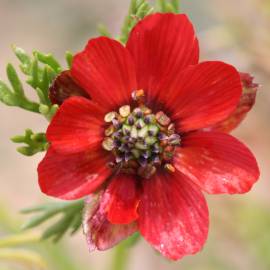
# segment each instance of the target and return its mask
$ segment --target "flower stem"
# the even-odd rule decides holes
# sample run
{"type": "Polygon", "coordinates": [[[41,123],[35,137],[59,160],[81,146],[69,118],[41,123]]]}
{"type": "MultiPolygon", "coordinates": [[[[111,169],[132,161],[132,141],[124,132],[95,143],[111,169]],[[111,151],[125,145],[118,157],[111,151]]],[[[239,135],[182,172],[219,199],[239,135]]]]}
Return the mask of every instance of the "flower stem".
{"type": "Polygon", "coordinates": [[[127,270],[127,266],[129,257],[129,253],[130,249],[126,247],[125,243],[122,243],[120,244],[114,248],[114,251],[112,265],[111,269],[114,270],[127,270]]]}
{"type": "Polygon", "coordinates": [[[129,254],[131,250],[131,246],[132,247],[138,242],[140,238],[140,234],[138,233],[136,233],[134,234],[126,240],[124,241],[114,248],[113,258],[111,270],[127,270],[128,268],[129,254]]]}

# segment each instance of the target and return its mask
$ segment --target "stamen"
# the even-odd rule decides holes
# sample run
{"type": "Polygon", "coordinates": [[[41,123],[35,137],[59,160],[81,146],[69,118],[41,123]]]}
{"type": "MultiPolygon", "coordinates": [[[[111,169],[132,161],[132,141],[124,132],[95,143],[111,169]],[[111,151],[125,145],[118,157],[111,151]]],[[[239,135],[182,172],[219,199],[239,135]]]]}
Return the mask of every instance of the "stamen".
{"type": "Polygon", "coordinates": [[[104,118],[105,122],[108,123],[112,122],[113,119],[117,117],[117,113],[115,112],[110,112],[106,114],[104,118]]]}
{"type": "Polygon", "coordinates": [[[112,138],[108,137],[104,139],[102,143],[103,148],[108,151],[112,151],[114,148],[114,142],[112,138]]]}
{"type": "Polygon", "coordinates": [[[105,131],[105,135],[107,136],[111,136],[114,132],[114,128],[112,124],[111,126],[109,126],[105,131]]]}
{"type": "Polygon", "coordinates": [[[163,126],[168,126],[170,123],[170,118],[163,112],[161,111],[156,114],[156,118],[159,124],[161,124],[163,126]]]}
{"type": "Polygon", "coordinates": [[[141,103],[144,102],[145,94],[144,95],[144,90],[142,89],[140,90],[133,91],[131,95],[132,95],[132,98],[133,100],[139,102],[137,103],[141,103]]]}
{"type": "Polygon", "coordinates": [[[105,138],[102,143],[104,149],[112,152],[115,156],[115,161],[107,165],[113,169],[117,167],[122,173],[136,174],[141,177],[148,179],[155,174],[158,166],[163,166],[166,171],[173,172],[176,170],[171,163],[176,147],[181,144],[181,136],[175,133],[175,126],[167,115],[163,111],[153,114],[151,109],[144,104],[145,95],[143,90],[137,90],[132,93],[132,98],[138,103],[138,107],[132,108],[128,105],[121,106],[118,113],[113,111],[105,115],[104,121],[109,124],[105,131],[105,138]]]}
{"type": "Polygon", "coordinates": [[[164,167],[168,172],[173,173],[175,172],[175,167],[171,164],[168,163],[164,165],[164,167]]]}
{"type": "Polygon", "coordinates": [[[130,113],[130,106],[129,105],[125,105],[125,106],[120,107],[119,112],[122,117],[127,117],[130,113]]]}

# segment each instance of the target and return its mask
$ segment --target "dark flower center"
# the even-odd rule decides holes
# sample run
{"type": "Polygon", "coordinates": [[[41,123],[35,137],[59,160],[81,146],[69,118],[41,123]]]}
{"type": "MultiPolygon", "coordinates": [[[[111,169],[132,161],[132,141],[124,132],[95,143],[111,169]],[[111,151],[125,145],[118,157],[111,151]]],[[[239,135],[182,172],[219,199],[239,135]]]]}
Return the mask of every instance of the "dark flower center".
{"type": "Polygon", "coordinates": [[[125,105],[119,108],[119,112],[110,112],[106,114],[104,120],[108,126],[105,131],[105,136],[102,145],[105,150],[110,151],[115,155],[115,161],[109,164],[113,168],[117,168],[125,173],[135,174],[145,178],[149,178],[156,173],[158,167],[162,167],[171,172],[175,170],[171,162],[174,152],[176,146],[180,145],[181,137],[175,133],[175,126],[164,112],[160,111],[154,114],[151,109],[144,105],[144,90],[133,91],[132,97],[137,104],[132,108],[130,105],[125,105]]]}

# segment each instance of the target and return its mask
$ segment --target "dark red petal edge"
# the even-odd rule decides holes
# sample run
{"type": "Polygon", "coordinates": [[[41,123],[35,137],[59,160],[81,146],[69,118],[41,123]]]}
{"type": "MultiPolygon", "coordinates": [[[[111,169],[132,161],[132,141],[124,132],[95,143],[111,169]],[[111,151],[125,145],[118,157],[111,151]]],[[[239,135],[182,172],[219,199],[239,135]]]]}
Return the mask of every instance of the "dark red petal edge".
{"type": "Polygon", "coordinates": [[[128,224],[113,224],[108,221],[107,217],[108,197],[101,192],[99,194],[93,195],[86,199],[84,212],[83,215],[83,230],[86,237],[89,248],[90,251],[99,250],[106,250],[113,247],[121,241],[130,236],[137,231],[137,226],[136,222],[128,224]]]}
{"type": "Polygon", "coordinates": [[[238,73],[240,74],[243,90],[239,103],[236,109],[224,120],[212,126],[206,128],[203,130],[211,131],[215,131],[226,132],[228,133],[237,128],[246,117],[248,113],[253,107],[255,103],[257,91],[259,87],[259,84],[253,82],[254,78],[254,77],[247,73],[238,73]]]}
{"type": "Polygon", "coordinates": [[[90,99],[90,97],[87,92],[80,87],[75,81],[72,76],[70,70],[66,70],[66,71],[61,72],[55,79],[49,89],[49,97],[52,103],[52,104],[56,104],[60,105],[67,99],[74,96],[81,96],[90,99]]]}

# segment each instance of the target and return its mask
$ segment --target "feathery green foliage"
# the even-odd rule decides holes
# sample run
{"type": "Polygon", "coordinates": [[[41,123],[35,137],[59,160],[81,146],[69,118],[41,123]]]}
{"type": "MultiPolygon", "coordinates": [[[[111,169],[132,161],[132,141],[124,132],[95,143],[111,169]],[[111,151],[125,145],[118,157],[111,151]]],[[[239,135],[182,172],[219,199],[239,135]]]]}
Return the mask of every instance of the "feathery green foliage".
{"type": "Polygon", "coordinates": [[[49,145],[46,139],[45,133],[36,133],[36,134],[30,129],[26,129],[25,134],[23,135],[16,136],[10,139],[15,143],[23,143],[27,145],[28,146],[22,146],[18,148],[17,149],[18,152],[22,154],[27,156],[31,156],[39,152],[45,151],[47,150],[49,145]]]}
{"type": "Polygon", "coordinates": [[[166,12],[179,13],[180,7],[180,1],[178,0],[157,0],[156,2],[156,6],[157,6],[156,10],[160,12],[166,12]]]}
{"type": "MultiPolygon", "coordinates": [[[[38,101],[31,100],[26,96],[23,84],[20,79],[16,70],[12,64],[7,65],[6,71],[10,86],[7,85],[4,81],[0,80],[0,101],[9,106],[14,106],[37,113],[42,113],[49,121],[58,108],[56,105],[52,105],[49,99],[49,88],[56,76],[63,70],[58,61],[54,58],[52,54],[45,54],[38,51],[34,51],[32,56],[28,55],[24,50],[14,45],[12,48],[20,63],[19,67],[21,71],[26,77],[26,83],[32,87],[36,93],[38,101]]],[[[71,67],[72,58],[72,54],[67,51],[66,56],[68,67],[71,67]]]]}
{"type": "Polygon", "coordinates": [[[84,204],[84,200],[79,200],[72,202],[59,202],[47,204],[27,209],[23,210],[22,209],[22,213],[28,214],[29,213],[39,213],[36,215],[23,225],[22,229],[25,230],[33,228],[38,226],[46,221],[51,218],[61,215],[61,218],[56,222],[44,231],[43,236],[42,234],[42,239],[52,238],[54,242],[59,241],[66,232],[69,231],[73,234],[80,228],[82,221],[82,217],[81,217],[84,204]]]}
{"type": "Polygon", "coordinates": [[[125,19],[124,22],[119,39],[123,44],[125,44],[128,38],[130,32],[137,22],[142,19],[146,16],[150,14],[154,11],[154,9],[147,1],[143,0],[131,0],[131,2],[128,14],[125,19]]]}

